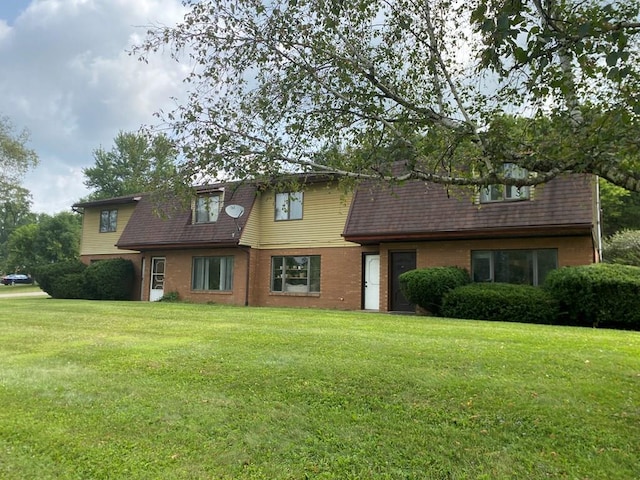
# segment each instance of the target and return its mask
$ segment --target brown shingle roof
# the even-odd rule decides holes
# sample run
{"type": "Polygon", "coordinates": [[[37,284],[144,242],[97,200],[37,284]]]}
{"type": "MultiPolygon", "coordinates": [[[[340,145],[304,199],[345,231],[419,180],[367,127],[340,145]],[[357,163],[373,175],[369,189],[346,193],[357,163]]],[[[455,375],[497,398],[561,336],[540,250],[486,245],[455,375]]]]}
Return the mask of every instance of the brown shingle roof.
{"type": "Polygon", "coordinates": [[[224,207],[215,223],[192,224],[192,214],[189,208],[179,207],[179,200],[167,201],[164,205],[160,205],[163,211],[168,212],[166,216],[159,216],[156,212],[158,205],[148,196],[143,196],[136,207],[117,244],[119,248],[135,250],[217,246],[230,245],[237,245],[240,237],[238,226],[241,230],[247,221],[255,198],[256,190],[254,185],[242,184],[208,186],[202,190],[210,191],[224,188],[224,205],[236,204],[245,207],[245,214],[236,221],[224,213],[224,207]]]}
{"type": "Polygon", "coordinates": [[[409,182],[391,189],[378,186],[363,186],[355,193],[343,236],[348,240],[360,243],[376,243],[381,241],[421,239],[521,236],[580,233],[587,234],[593,226],[594,178],[584,175],[572,175],[557,178],[544,185],[535,187],[533,201],[512,201],[477,204],[469,191],[416,181],[409,182]]]}

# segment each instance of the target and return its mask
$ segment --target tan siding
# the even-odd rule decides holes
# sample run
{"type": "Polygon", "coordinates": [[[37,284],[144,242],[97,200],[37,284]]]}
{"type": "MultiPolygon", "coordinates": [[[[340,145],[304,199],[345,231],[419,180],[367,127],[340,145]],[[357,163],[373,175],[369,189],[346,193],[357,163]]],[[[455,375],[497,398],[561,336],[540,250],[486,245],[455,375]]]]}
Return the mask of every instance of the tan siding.
{"type": "Polygon", "coordinates": [[[252,208],[246,223],[243,229],[240,242],[241,245],[248,246],[255,248],[259,247],[260,235],[260,197],[258,197],[252,208]]]}
{"type": "Polygon", "coordinates": [[[273,192],[267,192],[257,199],[260,235],[260,242],[258,248],[266,249],[281,248],[325,247],[341,247],[350,246],[357,247],[357,244],[345,241],[341,236],[343,232],[351,200],[351,193],[345,196],[336,188],[329,189],[325,186],[314,186],[304,190],[303,211],[303,216],[302,220],[275,221],[275,196],[273,192]]]}
{"type": "Polygon", "coordinates": [[[115,245],[119,239],[135,208],[135,204],[127,204],[110,207],[86,208],[84,212],[81,245],[81,255],[86,255],[128,253],[136,253],[129,250],[124,250],[118,249],[115,245]],[[100,233],[99,229],[100,225],[100,215],[101,211],[107,209],[118,209],[117,226],[116,232],[100,233]]]}

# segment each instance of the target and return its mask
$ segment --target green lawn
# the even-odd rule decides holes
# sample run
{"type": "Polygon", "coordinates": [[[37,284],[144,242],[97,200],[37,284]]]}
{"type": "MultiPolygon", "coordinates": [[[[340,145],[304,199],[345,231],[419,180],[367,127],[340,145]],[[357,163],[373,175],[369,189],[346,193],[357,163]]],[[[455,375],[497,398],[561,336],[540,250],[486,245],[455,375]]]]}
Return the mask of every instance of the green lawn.
{"type": "Polygon", "coordinates": [[[42,291],[39,286],[35,285],[25,285],[21,284],[13,285],[6,285],[0,284],[0,299],[4,295],[10,294],[23,293],[33,293],[42,291]]]}
{"type": "Polygon", "coordinates": [[[409,316],[293,309],[233,308],[210,305],[73,301],[32,298],[0,298],[0,478],[5,480],[46,479],[428,479],[640,479],[640,334],[636,332],[438,319],[409,316]]]}

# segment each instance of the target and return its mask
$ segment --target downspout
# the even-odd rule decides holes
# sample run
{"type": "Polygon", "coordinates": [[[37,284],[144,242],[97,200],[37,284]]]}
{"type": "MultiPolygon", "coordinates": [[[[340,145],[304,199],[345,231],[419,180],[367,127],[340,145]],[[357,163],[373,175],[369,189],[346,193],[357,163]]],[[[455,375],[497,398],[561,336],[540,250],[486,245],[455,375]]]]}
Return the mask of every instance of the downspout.
{"type": "Polygon", "coordinates": [[[251,247],[244,247],[239,245],[240,250],[244,251],[247,255],[246,267],[245,280],[245,297],[244,306],[249,306],[249,297],[250,275],[250,263],[251,255],[250,253],[251,247]]]}
{"type": "Polygon", "coordinates": [[[601,204],[600,197],[599,178],[600,177],[596,176],[596,238],[598,257],[598,261],[601,262],[603,261],[602,254],[602,235],[601,204]]]}

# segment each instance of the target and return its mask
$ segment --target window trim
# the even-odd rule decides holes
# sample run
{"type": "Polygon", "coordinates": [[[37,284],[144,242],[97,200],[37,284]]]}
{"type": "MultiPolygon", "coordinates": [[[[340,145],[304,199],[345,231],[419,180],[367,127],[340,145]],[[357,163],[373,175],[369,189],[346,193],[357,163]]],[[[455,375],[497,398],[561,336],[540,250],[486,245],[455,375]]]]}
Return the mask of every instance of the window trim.
{"type": "Polygon", "coordinates": [[[270,293],[275,294],[289,294],[318,295],[321,291],[321,255],[273,255],[271,259],[270,288],[270,293]],[[287,259],[293,259],[298,265],[287,266],[287,259]],[[307,268],[298,268],[302,263],[307,268]],[[300,283],[302,279],[306,280],[306,284],[300,283]],[[289,284],[288,280],[294,282],[289,284]],[[276,265],[279,261],[280,265],[276,265]]]}
{"type": "Polygon", "coordinates": [[[191,290],[195,292],[233,292],[233,280],[235,269],[235,257],[232,255],[211,255],[209,256],[193,256],[191,267],[191,290]],[[209,262],[214,259],[219,261],[220,276],[219,281],[220,286],[225,288],[212,289],[208,288],[210,284],[210,280],[208,277],[210,267],[209,262]],[[204,263],[201,268],[202,278],[196,279],[196,275],[200,276],[196,270],[196,261],[202,260],[204,263]],[[227,263],[224,268],[228,270],[223,279],[222,266],[223,259],[227,263]],[[201,282],[202,288],[197,287],[201,282]]]}
{"type": "Polygon", "coordinates": [[[538,248],[536,249],[507,249],[471,250],[470,261],[471,259],[471,277],[475,283],[496,283],[495,277],[496,267],[496,255],[500,253],[511,252],[517,252],[532,253],[532,272],[531,276],[532,283],[527,283],[525,284],[537,286],[542,285],[539,280],[540,270],[539,256],[540,252],[555,252],[555,269],[559,269],[558,252],[558,248],[538,248]],[[489,275],[490,279],[486,281],[475,281],[476,271],[474,259],[474,255],[487,254],[489,257],[489,275]]]}
{"type": "Polygon", "coordinates": [[[216,223],[219,217],[220,212],[222,209],[222,203],[223,201],[221,192],[215,192],[211,193],[205,193],[197,195],[194,202],[192,214],[192,224],[197,225],[216,223]],[[209,204],[214,198],[218,204],[213,208],[206,208],[202,210],[199,208],[202,200],[203,205],[207,199],[209,204]],[[199,220],[199,215],[205,215],[207,220],[199,220]],[[212,215],[215,211],[215,218],[212,219],[212,215]]]}
{"type": "MultiPolygon", "coordinates": [[[[531,200],[532,187],[528,186],[517,187],[512,185],[500,184],[490,184],[480,188],[479,197],[479,202],[484,204],[489,203],[512,202],[531,200]],[[493,195],[496,191],[499,195],[493,195]],[[500,198],[493,198],[494,196],[500,198]]],[[[510,178],[521,179],[526,178],[529,172],[525,169],[513,163],[506,163],[502,165],[505,178],[510,178]]]]}
{"type": "Polygon", "coordinates": [[[100,211],[99,226],[99,233],[112,233],[117,231],[117,223],[118,209],[104,209],[100,211]],[[103,223],[105,213],[107,216],[107,223],[103,223]]]}
{"type": "Polygon", "coordinates": [[[281,221],[287,221],[302,220],[304,215],[304,192],[300,191],[294,192],[278,192],[275,194],[274,209],[274,221],[278,222],[281,221]],[[292,199],[299,202],[300,205],[299,210],[299,216],[292,217],[292,212],[297,213],[297,208],[295,209],[291,207],[292,203],[292,199]],[[286,201],[279,200],[286,195],[286,201]],[[280,213],[281,211],[284,215],[284,218],[280,213]]]}

